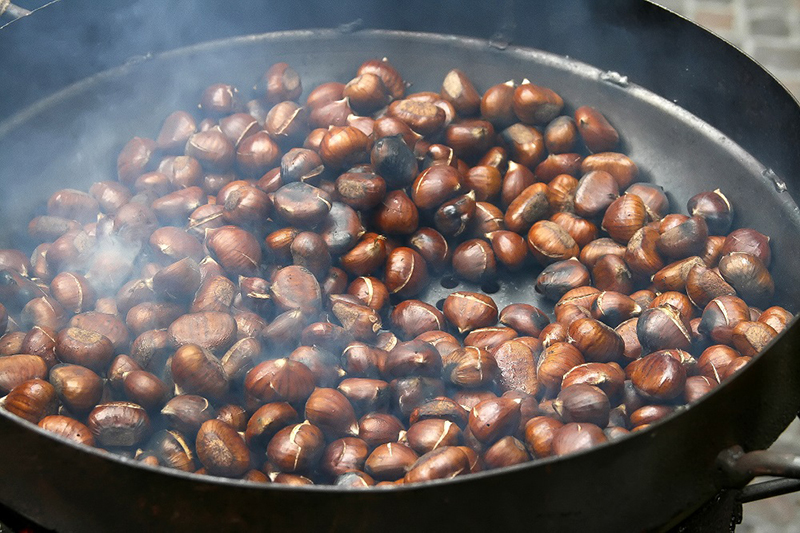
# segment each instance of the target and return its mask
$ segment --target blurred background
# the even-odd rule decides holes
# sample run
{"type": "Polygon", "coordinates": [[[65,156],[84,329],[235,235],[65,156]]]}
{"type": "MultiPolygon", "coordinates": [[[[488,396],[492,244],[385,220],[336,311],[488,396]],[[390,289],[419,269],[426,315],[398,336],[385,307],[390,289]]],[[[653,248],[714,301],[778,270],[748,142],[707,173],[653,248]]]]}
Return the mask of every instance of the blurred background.
{"type": "Polygon", "coordinates": [[[656,0],[657,3],[695,22],[723,38],[755,59],[783,83],[796,98],[800,98],[800,0],[656,0]]]}

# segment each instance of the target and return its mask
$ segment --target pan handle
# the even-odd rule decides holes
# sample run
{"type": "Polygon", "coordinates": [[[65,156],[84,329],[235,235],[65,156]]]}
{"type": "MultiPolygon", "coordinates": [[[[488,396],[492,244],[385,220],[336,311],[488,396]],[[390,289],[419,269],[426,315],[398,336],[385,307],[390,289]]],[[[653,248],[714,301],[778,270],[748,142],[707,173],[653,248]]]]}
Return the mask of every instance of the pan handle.
{"type": "Polygon", "coordinates": [[[718,463],[734,485],[741,485],[742,482],[746,483],[758,476],[771,476],[793,478],[800,478],[800,456],[775,452],[767,450],[762,450],[746,452],[739,446],[735,446],[723,451],[718,458],[718,463]]]}
{"type": "Polygon", "coordinates": [[[800,456],[764,450],[746,452],[739,446],[733,446],[720,453],[717,460],[718,465],[725,476],[730,487],[741,487],[750,482],[753,478],[761,476],[771,476],[783,478],[746,486],[741,491],[739,500],[744,503],[800,490],[800,456]]]}

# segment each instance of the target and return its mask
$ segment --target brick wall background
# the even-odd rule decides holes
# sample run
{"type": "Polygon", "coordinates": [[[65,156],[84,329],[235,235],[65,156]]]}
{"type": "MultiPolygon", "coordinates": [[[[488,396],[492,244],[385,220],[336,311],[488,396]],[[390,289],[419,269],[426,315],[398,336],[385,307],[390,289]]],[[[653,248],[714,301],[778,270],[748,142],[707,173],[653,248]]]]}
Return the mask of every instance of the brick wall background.
{"type": "Polygon", "coordinates": [[[800,100],[800,0],[655,0],[655,2],[697,23],[725,39],[756,60],[785,85],[796,97],[800,100]]]}

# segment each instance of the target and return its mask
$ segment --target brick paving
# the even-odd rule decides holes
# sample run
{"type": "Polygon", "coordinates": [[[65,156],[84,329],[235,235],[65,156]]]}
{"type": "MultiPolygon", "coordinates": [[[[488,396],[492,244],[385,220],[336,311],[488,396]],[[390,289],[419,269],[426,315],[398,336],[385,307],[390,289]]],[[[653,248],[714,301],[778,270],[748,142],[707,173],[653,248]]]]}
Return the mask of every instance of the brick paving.
{"type": "MultiPolygon", "coordinates": [[[[753,58],[776,77],[796,98],[800,101],[800,0],[654,0],[658,3],[715,33],[753,58]]],[[[736,528],[736,533],[800,533],[800,492],[751,503],[744,505],[744,522],[736,528]]],[[[770,449],[800,455],[800,421],[796,420],[770,449]]]]}
{"type": "Polygon", "coordinates": [[[787,89],[800,99],[800,0],[656,0],[656,2],[695,22],[728,41],[756,60],[782,82],[787,89]]]}

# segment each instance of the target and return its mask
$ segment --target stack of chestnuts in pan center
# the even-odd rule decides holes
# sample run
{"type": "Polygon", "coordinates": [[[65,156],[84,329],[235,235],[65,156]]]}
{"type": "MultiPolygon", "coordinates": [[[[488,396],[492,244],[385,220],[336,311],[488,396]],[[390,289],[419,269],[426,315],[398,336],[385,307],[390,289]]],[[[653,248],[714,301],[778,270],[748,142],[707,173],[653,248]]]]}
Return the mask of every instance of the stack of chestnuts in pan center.
{"type": "Polygon", "coordinates": [[[558,93],[525,80],[492,85],[481,95],[463,71],[447,72],[439,92],[413,92],[386,59],[365,61],[348,83],[330,82],[314,87],[301,106],[302,82],[285,62],[270,66],[248,102],[236,87],[221,82],[204,89],[197,109],[169,114],[154,139],[134,136],[118,154],[118,179],[94,183],[87,192],[64,188],[51,195],[45,212],[29,223],[32,251],[0,250],[0,393],[4,409],[61,437],[163,467],[265,483],[385,487],[456,476],[576,452],[639,431],[702,397],[744,366],[787,326],[792,314],[772,304],[769,238],[754,229],[733,229],[734,209],[721,191],[698,192],[688,203],[688,215],[672,214],[662,187],[637,181],[638,166],[619,150],[619,133],[598,109],[584,106],[569,111],[558,93]],[[490,293],[457,290],[458,279],[482,284],[515,271],[554,304],[554,317],[524,301],[499,309],[490,293]],[[438,305],[417,299],[433,278],[450,275],[455,289],[438,305]]]}

